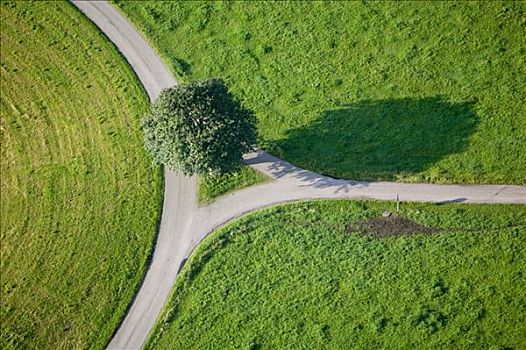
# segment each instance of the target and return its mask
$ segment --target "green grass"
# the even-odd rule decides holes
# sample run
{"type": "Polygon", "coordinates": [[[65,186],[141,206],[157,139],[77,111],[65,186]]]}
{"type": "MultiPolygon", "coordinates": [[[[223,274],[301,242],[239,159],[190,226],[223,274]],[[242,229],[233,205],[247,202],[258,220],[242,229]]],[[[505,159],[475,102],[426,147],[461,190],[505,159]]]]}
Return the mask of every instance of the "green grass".
{"type": "Polygon", "coordinates": [[[369,2],[365,3],[329,2],[119,2],[118,6],[149,37],[180,80],[185,81],[221,75],[246,107],[254,110],[259,120],[259,146],[302,167],[337,177],[366,179],[458,183],[526,183],[526,103],[526,66],[523,61],[526,54],[526,7],[524,2],[369,2]]]}
{"type": "Polygon", "coordinates": [[[395,204],[385,202],[317,201],[274,207],[251,214],[221,229],[205,240],[188,261],[176,283],[169,309],[163,316],[148,344],[150,349],[442,349],[525,349],[526,285],[526,206],[500,205],[462,205],[402,204],[400,215],[427,226],[446,228],[438,234],[394,237],[380,239],[366,238],[360,234],[346,235],[346,226],[355,221],[378,216],[385,210],[394,210],[395,204]]]}
{"type": "Polygon", "coordinates": [[[211,202],[216,198],[220,196],[251,185],[260,184],[268,181],[271,179],[263,174],[258,172],[247,166],[243,166],[240,170],[232,173],[210,176],[203,176],[199,178],[199,192],[198,194],[200,203],[205,204],[211,202]]]}
{"type": "Polygon", "coordinates": [[[103,35],[71,5],[65,2],[7,2],[1,1],[1,195],[1,258],[0,349],[102,349],[118,326],[142,279],[156,232],[161,202],[162,178],[159,168],[153,166],[143,150],[139,119],[148,109],[148,99],[131,69],[103,35]]]}

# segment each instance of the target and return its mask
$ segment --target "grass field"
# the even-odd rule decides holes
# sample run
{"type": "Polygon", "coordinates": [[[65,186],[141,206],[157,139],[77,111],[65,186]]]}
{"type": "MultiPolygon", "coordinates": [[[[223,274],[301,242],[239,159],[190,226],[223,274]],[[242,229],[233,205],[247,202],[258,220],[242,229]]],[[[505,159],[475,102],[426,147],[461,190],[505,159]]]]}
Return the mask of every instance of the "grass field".
{"type": "Polygon", "coordinates": [[[165,313],[147,348],[162,349],[518,349],[525,348],[526,286],[526,206],[518,206],[403,204],[399,215],[440,231],[430,235],[421,234],[383,238],[370,238],[359,233],[347,234],[347,227],[368,218],[380,216],[384,210],[395,211],[395,204],[386,202],[318,201],[275,207],[251,214],[209,236],[188,261],[177,281],[169,311],[165,313]]]}
{"type": "Polygon", "coordinates": [[[162,177],[158,168],[154,168],[143,150],[139,119],[147,110],[148,100],[131,69],[103,35],[67,2],[2,2],[1,6],[1,223],[1,260],[0,349],[102,349],[118,326],[142,279],[155,236],[161,201],[162,177]]]}
{"type": "Polygon", "coordinates": [[[524,2],[369,2],[365,3],[327,2],[118,2],[118,6],[149,37],[181,81],[221,76],[247,107],[253,109],[258,117],[261,147],[298,165],[332,176],[350,178],[456,183],[526,183],[526,103],[526,66],[523,59],[526,54],[526,7],[524,2]]]}
{"type": "Polygon", "coordinates": [[[200,203],[205,204],[211,202],[216,198],[223,195],[245,187],[270,181],[270,178],[265,175],[258,172],[247,166],[243,166],[240,170],[232,173],[210,176],[201,176],[199,179],[199,192],[198,194],[200,203]]]}

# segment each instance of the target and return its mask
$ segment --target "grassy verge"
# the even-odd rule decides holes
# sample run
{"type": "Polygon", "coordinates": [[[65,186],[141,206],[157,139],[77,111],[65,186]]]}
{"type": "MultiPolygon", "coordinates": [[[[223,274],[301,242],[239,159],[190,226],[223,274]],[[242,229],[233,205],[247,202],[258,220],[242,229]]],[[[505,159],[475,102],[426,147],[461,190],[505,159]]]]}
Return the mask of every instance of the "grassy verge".
{"type": "Polygon", "coordinates": [[[270,181],[270,178],[265,175],[258,172],[247,166],[243,166],[239,171],[233,173],[216,176],[203,176],[199,178],[199,199],[200,203],[205,204],[211,202],[216,198],[223,195],[245,187],[270,181]]]}
{"type": "Polygon", "coordinates": [[[132,71],[115,49],[92,24],[67,2],[1,2],[1,194],[1,258],[0,349],[57,349],[103,348],[120,322],[142,279],[155,234],[161,202],[162,177],[158,168],[153,168],[143,150],[138,120],[147,109],[148,100],[132,71]]]}
{"type": "Polygon", "coordinates": [[[348,234],[347,229],[368,218],[377,217],[385,210],[394,210],[394,204],[385,202],[317,201],[275,207],[251,214],[225,227],[206,239],[189,260],[176,284],[170,306],[147,347],[156,349],[247,348],[251,349],[302,348],[331,349],[347,348],[408,349],[464,348],[483,349],[521,348],[526,346],[523,335],[525,314],[526,206],[457,205],[403,204],[399,216],[433,229],[421,229],[430,235],[421,234],[383,238],[369,238],[358,233],[348,234]]]}
{"type": "Polygon", "coordinates": [[[259,120],[260,146],[300,166],[336,177],[369,179],[455,183],[526,183],[526,158],[522,156],[526,145],[526,66],[522,63],[526,48],[525,6],[519,2],[408,2],[403,4],[384,2],[357,3],[289,2],[285,3],[241,2],[137,2],[118,1],[118,5],[152,41],[179,79],[185,81],[215,76],[222,76],[246,106],[254,110],[259,120]]]}

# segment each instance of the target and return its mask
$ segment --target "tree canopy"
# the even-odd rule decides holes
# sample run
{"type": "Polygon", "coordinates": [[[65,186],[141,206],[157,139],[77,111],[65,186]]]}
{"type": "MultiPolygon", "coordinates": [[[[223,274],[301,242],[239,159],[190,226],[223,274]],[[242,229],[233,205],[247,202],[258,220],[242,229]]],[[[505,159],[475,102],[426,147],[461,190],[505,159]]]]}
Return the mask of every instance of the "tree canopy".
{"type": "Polygon", "coordinates": [[[256,118],[252,112],[244,108],[236,98],[230,93],[222,80],[217,78],[178,85],[163,90],[151,107],[150,111],[144,118],[142,123],[145,139],[145,147],[156,163],[163,164],[172,170],[178,170],[188,175],[195,174],[215,174],[228,172],[236,170],[242,165],[242,155],[251,150],[256,141],[256,118]]]}

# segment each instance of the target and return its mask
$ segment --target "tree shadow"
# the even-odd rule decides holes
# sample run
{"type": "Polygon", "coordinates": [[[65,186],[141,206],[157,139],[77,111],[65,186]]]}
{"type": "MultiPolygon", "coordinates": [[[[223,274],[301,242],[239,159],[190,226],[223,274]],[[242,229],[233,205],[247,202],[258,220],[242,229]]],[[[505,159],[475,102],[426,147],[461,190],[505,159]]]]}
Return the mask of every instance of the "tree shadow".
{"type": "Polygon", "coordinates": [[[332,193],[341,193],[339,192],[349,193],[351,189],[366,187],[369,185],[367,182],[341,179],[336,179],[329,176],[322,175],[297,167],[266,152],[259,150],[246,156],[244,161],[246,165],[267,164],[267,170],[266,174],[270,176],[274,179],[292,178],[301,182],[300,187],[309,187],[323,189],[331,188],[335,191],[332,193]]]}
{"type": "Polygon", "coordinates": [[[305,168],[335,177],[368,180],[392,180],[401,175],[415,174],[424,170],[446,156],[463,151],[467,146],[471,135],[477,126],[478,120],[471,102],[452,103],[437,97],[421,99],[394,99],[362,102],[342,105],[340,109],[326,111],[314,122],[306,126],[290,130],[285,138],[272,144],[270,148],[294,163],[305,168]]]}

